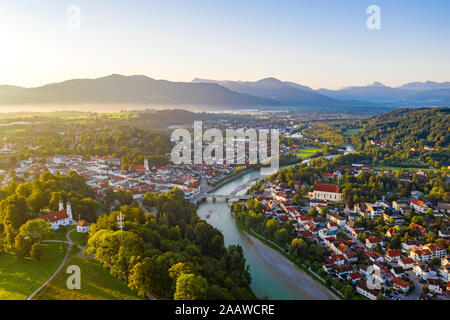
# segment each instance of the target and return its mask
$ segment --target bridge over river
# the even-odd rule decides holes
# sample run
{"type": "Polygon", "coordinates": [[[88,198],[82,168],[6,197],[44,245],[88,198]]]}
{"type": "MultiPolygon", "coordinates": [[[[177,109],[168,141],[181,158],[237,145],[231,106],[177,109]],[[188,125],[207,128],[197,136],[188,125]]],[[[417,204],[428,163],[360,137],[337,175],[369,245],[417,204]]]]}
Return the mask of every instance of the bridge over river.
{"type": "Polygon", "coordinates": [[[212,199],[215,203],[216,200],[229,202],[243,200],[247,200],[252,198],[252,196],[238,195],[227,195],[207,194],[201,194],[194,198],[192,201],[197,204],[204,200],[208,199],[212,199]]]}

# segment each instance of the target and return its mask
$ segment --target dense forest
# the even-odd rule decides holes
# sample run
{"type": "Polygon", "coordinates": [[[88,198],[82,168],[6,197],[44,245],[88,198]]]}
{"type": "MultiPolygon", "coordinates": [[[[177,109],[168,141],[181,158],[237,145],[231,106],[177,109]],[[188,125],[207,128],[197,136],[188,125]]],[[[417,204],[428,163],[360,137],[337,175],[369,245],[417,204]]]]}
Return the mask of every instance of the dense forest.
{"type": "Polygon", "coordinates": [[[125,206],[121,208],[125,221],[124,231],[118,230],[117,221],[118,211],[100,216],[96,223],[92,225],[89,235],[87,254],[94,254],[106,268],[110,268],[112,274],[127,281],[129,287],[137,291],[141,295],[151,294],[163,299],[256,299],[250,288],[251,278],[241,246],[225,247],[222,233],[196,215],[195,206],[184,199],[184,194],[177,188],[167,193],[152,196],[159,213],[155,216],[150,213],[144,213],[141,208],[125,206]]]}
{"type": "Polygon", "coordinates": [[[401,109],[382,114],[369,119],[358,137],[359,138],[366,141],[364,151],[375,156],[375,161],[379,160],[382,165],[391,165],[406,164],[411,167],[425,165],[439,169],[442,166],[447,166],[450,162],[450,147],[449,149],[450,137],[449,127],[450,119],[450,108],[428,108],[426,109],[401,109]],[[387,146],[382,150],[373,150],[370,144],[370,140],[374,140],[384,142],[387,146]],[[430,147],[434,149],[426,150],[425,147],[430,147]]]}

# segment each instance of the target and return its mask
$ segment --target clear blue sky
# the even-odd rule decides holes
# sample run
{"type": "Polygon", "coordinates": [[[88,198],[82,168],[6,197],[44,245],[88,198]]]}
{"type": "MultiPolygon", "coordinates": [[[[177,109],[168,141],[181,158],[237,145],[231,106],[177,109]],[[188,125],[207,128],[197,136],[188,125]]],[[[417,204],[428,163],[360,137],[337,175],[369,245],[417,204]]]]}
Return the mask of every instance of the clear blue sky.
{"type": "Polygon", "coordinates": [[[317,88],[337,88],[350,85],[363,85],[376,81],[395,86],[408,82],[430,80],[450,82],[450,1],[400,0],[326,0],[273,1],[269,0],[220,1],[212,0],[163,0],[159,1],[123,0],[2,0],[0,7],[0,84],[32,86],[74,78],[93,78],[116,73],[127,74],[144,74],[154,78],[176,81],[189,81],[196,77],[224,80],[254,80],[271,76],[317,88]],[[366,8],[373,3],[381,8],[381,30],[369,30],[366,26],[366,8]],[[81,9],[81,29],[72,30],[66,27],[67,7],[73,3],[81,9]]]}

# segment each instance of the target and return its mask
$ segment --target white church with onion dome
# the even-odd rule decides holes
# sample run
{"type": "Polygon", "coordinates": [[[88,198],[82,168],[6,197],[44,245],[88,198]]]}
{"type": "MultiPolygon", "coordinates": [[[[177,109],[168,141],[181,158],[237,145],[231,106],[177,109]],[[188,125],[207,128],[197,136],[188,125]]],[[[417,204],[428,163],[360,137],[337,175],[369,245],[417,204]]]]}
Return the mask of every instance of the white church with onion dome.
{"type": "Polygon", "coordinates": [[[33,220],[37,219],[41,219],[45,220],[49,222],[52,230],[57,230],[62,226],[66,226],[74,223],[73,222],[72,208],[69,200],[67,203],[66,208],[64,208],[64,204],[62,200],[59,203],[59,211],[51,213],[46,214],[32,219],[33,220]]]}

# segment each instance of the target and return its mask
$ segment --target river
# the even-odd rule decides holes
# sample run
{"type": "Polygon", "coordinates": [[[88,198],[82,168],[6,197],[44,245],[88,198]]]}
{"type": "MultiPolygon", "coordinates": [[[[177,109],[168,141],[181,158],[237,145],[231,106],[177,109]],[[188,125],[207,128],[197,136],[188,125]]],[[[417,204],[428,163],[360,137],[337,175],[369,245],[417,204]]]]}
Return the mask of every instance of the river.
{"type": "MultiPolygon", "coordinates": [[[[225,245],[239,244],[243,249],[244,254],[250,269],[252,280],[251,287],[255,294],[260,298],[267,296],[271,299],[288,300],[321,299],[325,299],[329,297],[329,292],[318,283],[314,281],[309,277],[294,269],[289,261],[270,248],[263,245],[256,240],[251,238],[243,231],[238,228],[226,202],[208,200],[200,204],[197,211],[198,216],[204,219],[223,232],[225,245]],[[280,264],[270,260],[276,258],[280,264]],[[209,219],[205,217],[209,215],[209,219]]],[[[235,190],[240,190],[236,194],[244,194],[250,185],[256,181],[260,176],[259,170],[254,170],[227,183],[215,191],[214,194],[226,195],[233,194],[235,190]]],[[[350,145],[345,145],[347,153],[355,152],[355,149],[350,145]]]]}

